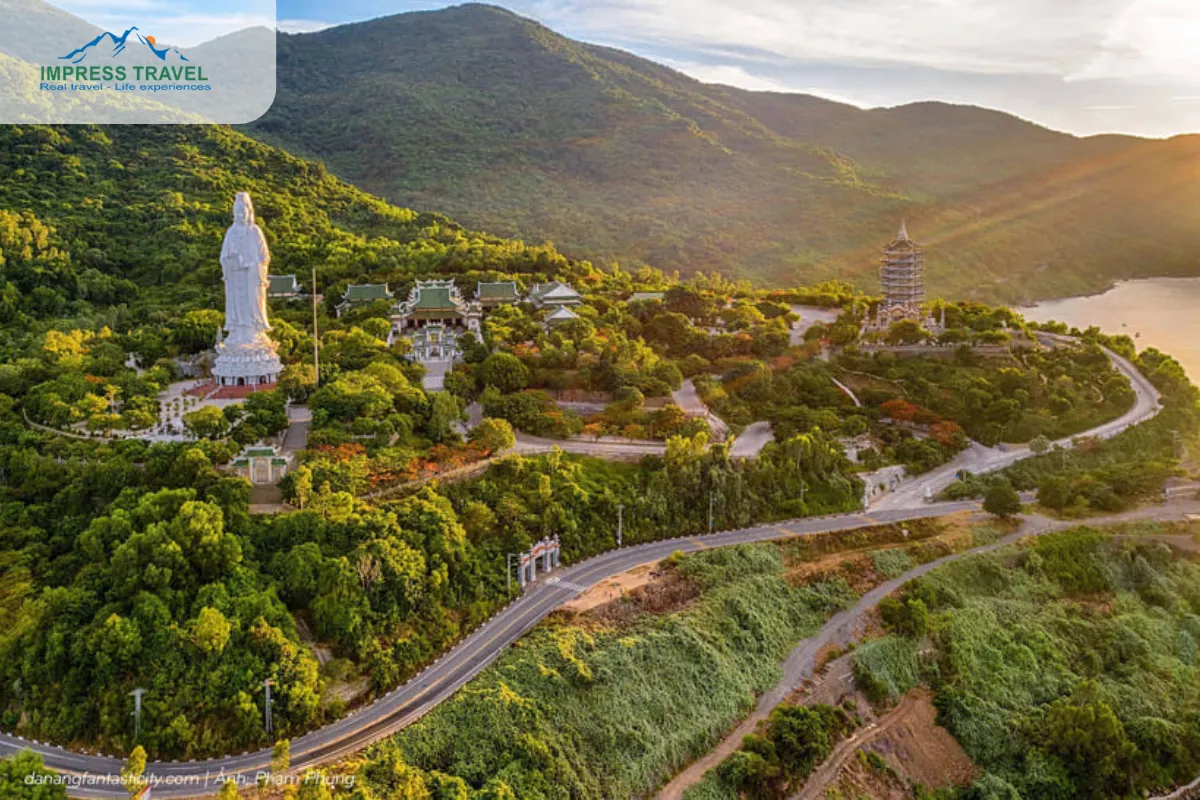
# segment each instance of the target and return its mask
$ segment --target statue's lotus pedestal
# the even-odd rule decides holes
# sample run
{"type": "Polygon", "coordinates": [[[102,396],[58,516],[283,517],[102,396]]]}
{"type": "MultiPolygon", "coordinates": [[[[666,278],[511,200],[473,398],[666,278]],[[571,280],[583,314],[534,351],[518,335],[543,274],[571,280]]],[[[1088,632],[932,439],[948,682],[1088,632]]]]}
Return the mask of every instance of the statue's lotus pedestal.
{"type": "Polygon", "coordinates": [[[275,351],[275,345],[264,333],[250,342],[242,343],[223,342],[217,345],[217,357],[211,373],[219,386],[261,386],[277,383],[283,367],[275,351]]]}

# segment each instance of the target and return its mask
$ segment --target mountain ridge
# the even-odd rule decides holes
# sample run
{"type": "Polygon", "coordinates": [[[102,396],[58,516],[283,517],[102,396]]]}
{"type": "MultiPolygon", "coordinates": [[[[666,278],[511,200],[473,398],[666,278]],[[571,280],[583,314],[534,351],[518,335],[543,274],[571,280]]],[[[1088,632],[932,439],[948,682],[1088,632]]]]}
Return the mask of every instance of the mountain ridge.
{"type": "Polygon", "coordinates": [[[446,9],[399,14],[308,33],[279,35],[279,88],[273,110],[244,129],[260,139],[326,163],[334,173],[401,206],[436,209],[500,235],[552,241],[572,255],[601,262],[647,263],[669,270],[714,270],[776,284],[845,276],[870,289],[878,249],[906,216],[915,237],[931,245],[930,278],[934,293],[1010,301],[1095,291],[1118,279],[1155,274],[1200,274],[1200,223],[1188,209],[1200,195],[1166,173],[1181,166],[1191,175],[1200,156],[1200,139],[1151,140],[1125,136],[1076,137],[995,110],[932,101],[865,110],[808,95],[748,91],[700,81],[622,50],[570,40],[541,24],[495,6],[470,4],[446,9]],[[1146,207],[1131,210],[1115,199],[1131,194],[1146,198],[1146,207]],[[1164,192],[1156,197],[1144,183],[1160,178],[1164,192]]]}
{"type": "MultiPolygon", "coordinates": [[[[873,290],[879,249],[905,217],[915,238],[928,246],[931,295],[1012,302],[1100,291],[1120,279],[1200,273],[1200,136],[1156,140],[1116,135],[1077,137],[992,109],[932,101],[865,110],[810,95],[750,91],[704,82],[617,48],[572,41],[541,24],[495,6],[471,5],[394,15],[301,35],[244,31],[189,50],[197,59],[211,51],[278,46],[279,87],[275,106],[263,118],[239,130],[297,155],[322,161],[336,175],[399,206],[440,212],[498,236],[553,243],[569,255],[603,265],[647,263],[671,271],[716,271],[779,286],[840,277],[873,290]]],[[[9,33],[61,19],[88,39],[104,32],[39,0],[0,0],[0,7],[23,12],[9,19],[9,33]]]]}

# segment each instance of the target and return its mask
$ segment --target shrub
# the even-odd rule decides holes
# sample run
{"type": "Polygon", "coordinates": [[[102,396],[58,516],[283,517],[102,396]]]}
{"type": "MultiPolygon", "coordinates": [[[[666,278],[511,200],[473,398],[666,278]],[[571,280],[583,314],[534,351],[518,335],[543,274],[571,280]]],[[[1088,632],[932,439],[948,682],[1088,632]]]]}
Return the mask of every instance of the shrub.
{"type": "Polygon", "coordinates": [[[872,703],[880,703],[896,700],[917,684],[919,675],[918,645],[914,640],[892,635],[866,643],[855,650],[852,660],[855,680],[872,703]]]}

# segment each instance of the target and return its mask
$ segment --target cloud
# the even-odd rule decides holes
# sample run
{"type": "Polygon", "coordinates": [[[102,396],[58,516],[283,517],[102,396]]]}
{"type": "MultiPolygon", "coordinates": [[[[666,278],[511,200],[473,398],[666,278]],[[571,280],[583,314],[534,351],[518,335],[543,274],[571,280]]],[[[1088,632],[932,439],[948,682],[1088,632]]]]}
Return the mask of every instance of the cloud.
{"type": "Polygon", "coordinates": [[[661,62],[670,67],[705,83],[720,84],[760,92],[801,93],[819,97],[836,102],[865,108],[870,104],[860,99],[855,99],[845,95],[800,83],[794,83],[750,71],[747,67],[731,64],[719,64],[677,60],[666,58],[661,62]]]}
{"type": "Polygon", "coordinates": [[[275,27],[279,30],[288,33],[309,33],[319,31],[333,26],[336,23],[306,19],[282,19],[277,22],[275,27]]]}
{"type": "Polygon", "coordinates": [[[1012,74],[1043,74],[1071,78],[1167,73],[1195,78],[1200,66],[1200,5],[1193,0],[918,0],[901,4],[886,0],[689,0],[529,0],[530,10],[542,20],[594,35],[618,36],[712,52],[740,48],[789,59],[856,64],[905,64],[954,71],[1012,74]]]}
{"type": "Polygon", "coordinates": [[[740,66],[729,64],[717,64],[688,61],[679,61],[671,59],[663,59],[664,64],[705,83],[730,85],[754,91],[785,92],[796,92],[795,88],[769,77],[752,73],[740,66]]]}
{"type": "MultiPolygon", "coordinates": [[[[52,5],[81,17],[88,15],[96,9],[110,9],[114,6],[112,0],[63,0],[52,5]]],[[[121,5],[122,9],[128,11],[134,11],[146,9],[162,8],[162,4],[156,0],[122,0],[121,5]]]]}
{"type": "Polygon", "coordinates": [[[1109,19],[1105,34],[1093,57],[1079,73],[1068,76],[1072,79],[1170,77],[1181,78],[1200,85],[1200,46],[1200,7],[1192,0],[1133,0],[1120,13],[1109,19]]]}

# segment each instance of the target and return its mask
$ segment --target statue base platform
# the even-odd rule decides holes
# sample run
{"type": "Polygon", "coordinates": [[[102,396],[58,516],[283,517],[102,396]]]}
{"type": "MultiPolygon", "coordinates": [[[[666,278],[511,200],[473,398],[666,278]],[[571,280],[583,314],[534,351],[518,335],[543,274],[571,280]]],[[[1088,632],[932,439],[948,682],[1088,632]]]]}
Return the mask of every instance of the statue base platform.
{"type": "Polygon", "coordinates": [[[276,383],[284,369],[275,351],[274,344],[267,340],[242,345],[220,344],[216,347],[217,356],[212,372],[213,377],[217,384],[222,387],[263,386],[276,383]]]}

